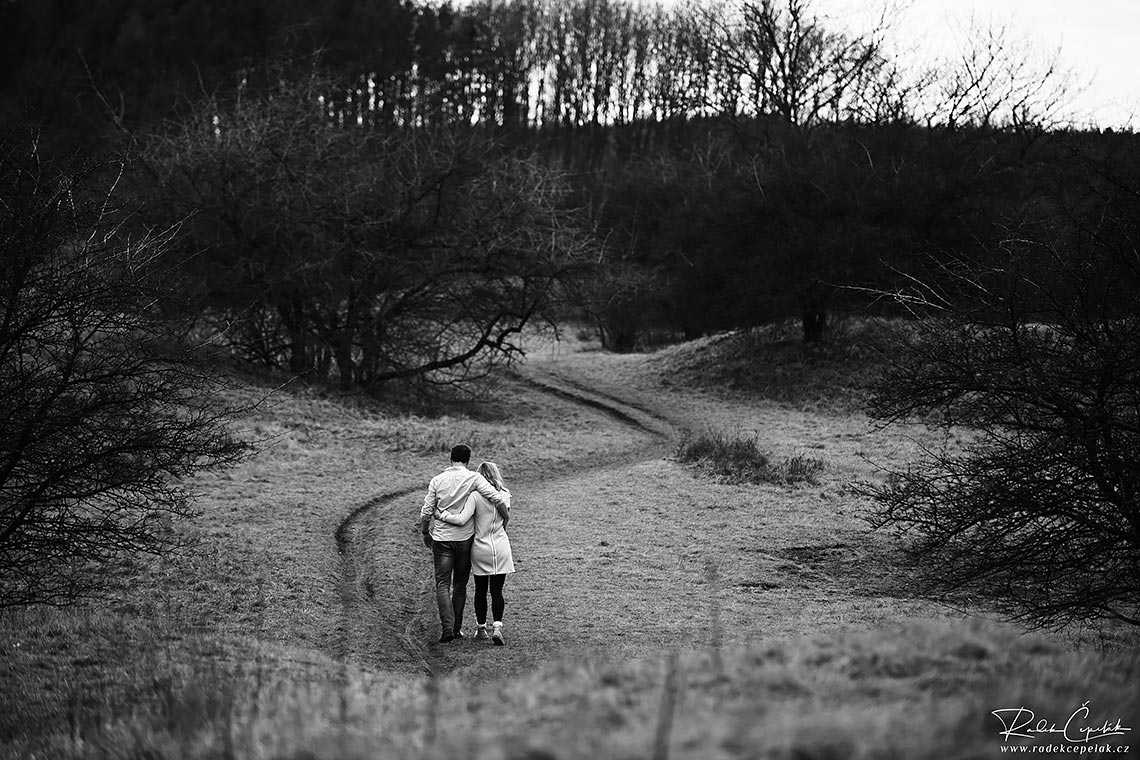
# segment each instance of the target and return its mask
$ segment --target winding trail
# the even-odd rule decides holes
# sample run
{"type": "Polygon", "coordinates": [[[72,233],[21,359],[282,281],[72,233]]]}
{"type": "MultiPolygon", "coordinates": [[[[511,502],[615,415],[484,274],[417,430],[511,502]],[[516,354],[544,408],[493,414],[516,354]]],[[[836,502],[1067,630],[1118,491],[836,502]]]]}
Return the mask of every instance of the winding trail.
{"type": "MultiPolygon", "coordinates": [[[[874,627],[883,620],[946,616],[946,601],[913,594],[906,586],[912,572],[885,536],[869,536],[846,490],[867,446],[881,445],[846,418],[819,415],[764,400],[728,399],[669,391],[644,382],[638,366],[578,354],[571,361],[556,357],[525,366],[509,379],[520,388],[518,426],[531,425],[528,448],[513,448],[509,482],[519,513],[510,530],[518,572],[507,581],[506,648],[468,639],[439,646],[430,559],[415,525],[423,490],[418,486],[383,494],[355,507],[335,530],[340,566],[340,622],[332,648],[342,661],[374,672],[427,678],[430,685],[453,677],[467,684],[518,683],[545,667],[599,667],[605,662],[652,658],[676,649],[729,648],[762,640],[874,627]],[[762,446],[821,453],[827,467],[818,483],[804,487],[775,483],[725,485],[668,461],[679,432],[703,425],[760,430],[762,446]],[[546,434],[568,438],[545,444],[546,434]]],[[[470,604],[465,628],[472,630],[470,604]]]]}
{"type": "MultiPolygon", "coordinates": [[[[354,663],[381,670],[439,677],[471,665],[448,649],[434,645],[432,635],[437,626],[431,576],[425,569],[425,553],[417,529],[408,516],[413,507],[417,513],[421,488],[411,488],[378,495],[354,508],[334,530],[339,560],[340,613],[336,633],[335,655],[344,663],[354,663]]],[[[520,481],[512,486],[516,493],[541,492],[562,480],[580,483],[594,474],[662,459],[678,426],[659,412],[623,398],[588,387],[574,380],[529,366],[516,373],[515,380],[531,389],[595,411],[644,436],[645,444],[624,452],[609,452],[528,476],[524,470],[520,481]]]]}

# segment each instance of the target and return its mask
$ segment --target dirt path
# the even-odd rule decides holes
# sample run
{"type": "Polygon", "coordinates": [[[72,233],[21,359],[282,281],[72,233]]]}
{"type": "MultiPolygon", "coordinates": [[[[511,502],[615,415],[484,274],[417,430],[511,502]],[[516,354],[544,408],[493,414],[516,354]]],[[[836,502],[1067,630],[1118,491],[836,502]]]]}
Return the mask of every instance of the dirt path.
{"type": "MultiPolygon", "coordinates": [[[[409,489],[376,496],[355,508],[337,527],[335,537],[340,559],[338,658],[385,671],[426,674],[435,676],[474,669],[481,675],[503,675],[503,664],[512,673],[532,667],[550,655],[544,648],[518,647],[494,648],[495,665],[471,659],[479,643],[472,639],[444,648],[435,643],[437,624],[430,572],[430,554],[422,546],[408,507],[419,504],[420,489],[409,489]]],[[[547,494],[580,492],[585,499],[593,498],[591,481],[663,458],[676,428],[664,415],[617,396],[596,391],[570,379],[528,367],[516,376],[518,384],[595,412],[593,424],[624,426],[641,434],[645,445],[623,452],[608,451],[542,470],[524,463],[514,469],[522,477],[510,486],[525,515],[529,505],[543,503],[547,494]]],[[[550,607],[550,594],[539,583],[511,583],[508,589],[509,603],[514,609],[535,611],[550,607]]],[[[527,546],[525,529],[515,540],[523,556],[538,557],[537,548],[527,546]]],[[[523,641],[529,626],[519,623],[507,629],[523,641]]],[[[473,630],[473,612],[469,602],[465,628],[473,630]]],[[[529,564],[527,559],[519,559],[520,568],[529,564]]]]}
{"type": "MultiPolygon", "coordinates": [[[[552,413],[568,415],[602,442],[573,456],[508,462],[515,506],[511,532],[518,572],[507,579],[506,648],[469,639],[440,647],[431,584],[431,561],[414,528],[420,492],[393,493],[358,508],[337,531],[342,555],[342,657],[369,668],[413,674],[454,675],[481,682],[520,676],[552,661],[589,662],[663,656],[669,651],[727,647],[773,639],[869,629],[899,619],[946,617],[955,613],[935,601],[911,597],[904,588],[906,575],[883,540],[868,536],[847,485],[866,465],[861,452],[884,444],[856,420],[811,413],[764,401],[736,401],[657,388],[632,359],[578,355],[572,359],[533,362],[515,382],[563,405],[552,413]],[[824,477],[814,486],[723,485],[668,460],[680,428],[754,432],[775,457],[805,451],[826,461],[824,477]]],[[[470,603],[465,628],[474,627],[470,603]]],[[[528,450],[517,460],[544,454],[528,450]]]]}

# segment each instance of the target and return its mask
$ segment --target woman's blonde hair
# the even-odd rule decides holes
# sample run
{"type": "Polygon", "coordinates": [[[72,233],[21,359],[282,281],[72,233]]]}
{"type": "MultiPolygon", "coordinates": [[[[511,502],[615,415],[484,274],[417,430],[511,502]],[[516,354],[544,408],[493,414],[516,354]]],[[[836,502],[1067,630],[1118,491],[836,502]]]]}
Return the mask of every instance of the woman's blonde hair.
{"type": "Polygon", "coordinates": [[[477,471],[484,476],[497,490],[503,490],[504,486],[504,482],[498,466],[494,462],[486,461],[480,464],[477,471]]]}

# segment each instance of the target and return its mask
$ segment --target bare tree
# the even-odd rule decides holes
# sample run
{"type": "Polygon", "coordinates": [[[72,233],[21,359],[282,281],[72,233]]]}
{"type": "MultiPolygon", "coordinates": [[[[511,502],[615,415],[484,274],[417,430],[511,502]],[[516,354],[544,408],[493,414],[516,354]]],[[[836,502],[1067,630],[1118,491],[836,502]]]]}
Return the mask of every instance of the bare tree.
{"type": "Polygon", "coordinates": [[[243,354],[295,372],[336,379],[345,387],[377,388],[394,380],[456,386],[518,353],[516,337],[560,291],[561,284],[588,260],[590,238],[579,229],[561,176],[532,159],[513,158],[471,128],[445,126],[393,127],[381,131],[341,123],[321,105],[327,83],[317,74],[303,80],[284,80],[268,94],[239,98],[233,106],[199,103],[187,119],[147,139],[145,155],[170,218],[195,215],[186,226],[187,268],[200,283],[206,319],[243,354]]]}
{"type": "Polygon", "coordinates": [[[706,24],[715,36],[706,43],[715,59],[716,83],[741,83],[743,103],[719,101],[722,111],[774,116],[786,123],[807,128],[853,116],[861,117],[860,108],[882,73],[890,70],[883,49],[883,35],[887,27],[885,15],[872,33],[848,34],[829,27],[815,15],[809,0],[741,2],[734,12],[725,13],[723,9],[706,11],[706,24]]]}
{"type": "Polygon", "coordinates": [[[1029,41],[1018,38],[1009,26],[972,22],[963,34],[964,40],[954,57],[936,63],[933,70],[914,75],[921,86],[913,92],[914,112],[918,120],[928,126],[941,128],[1000,129],[1040,132],[1058,127],[1064,120],[1064,106],[1070,97],[1074,79],[1072,72],[1063,66],[1059,51],[1036,50],[1029,41]]]}
{"type": "Polygon", "coordinates": [[[0,151],[0,396],[5,400],[0,409],[0,608],[37,603],[60,604],[100,591],[110,583],[107,568],[124,555],[167,552],[178,543],[166,525],[193,512],[181,479],[203,469],[235,462],[246,449],[226,432],[227,411],[212,403],[218,380],[201,358],[171,342],[160,317],[169,273],[160,267],[169,233],[129,233],[128,218],[115,210],[111,190],[98,183],[92,170],[54,172],[23,142],[9,141],[0,151]]]}

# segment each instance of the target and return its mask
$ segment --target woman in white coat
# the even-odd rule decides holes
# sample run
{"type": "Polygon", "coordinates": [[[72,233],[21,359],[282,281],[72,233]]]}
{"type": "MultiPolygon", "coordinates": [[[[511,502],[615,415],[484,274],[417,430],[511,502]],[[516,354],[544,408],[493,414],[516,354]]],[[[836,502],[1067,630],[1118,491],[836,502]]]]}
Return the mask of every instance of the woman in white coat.
{"type": "Polygon", "coordinates": [[[502,619],[505,607],[503,592],[506,575],[515,572],[510,541],[505,530],[510,516],[510,492],[506,488],[498,466],[492,462],[482,462],[477,470],[503,495],[504,505],[497,507],[475,490],[471,492],[460,511],[453,513],[436,510],[435,518],[454,524],[463,524],[474,516],[474,540],[472,550],[472,572],[475,577],[475,591],[474,604],[477,624],[476,639],[487,639],[487,591],[491,596],[492,627],[490,636],[496,646],[505,644],[502,619]]]}

